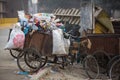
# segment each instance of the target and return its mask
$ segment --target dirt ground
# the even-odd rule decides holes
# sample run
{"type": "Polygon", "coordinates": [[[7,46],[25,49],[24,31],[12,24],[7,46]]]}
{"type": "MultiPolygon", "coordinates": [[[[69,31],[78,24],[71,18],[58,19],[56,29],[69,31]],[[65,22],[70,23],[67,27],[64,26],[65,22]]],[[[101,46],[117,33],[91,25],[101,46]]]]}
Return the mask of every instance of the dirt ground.
{"type": "Polygon", "coordinates": [[[18,75],[14,72],[18,71],[19,71],[19,70],[16,64],[16,61],[13,60],[15,59],[11,56],[9,51],[8,50],[4,50],[4,48],[7,42],[8,37],[9,29],[8,29],[5,27],[0,27],[0,80],[24,80],[25,76],[21,75],[18,75]],[[1,29],[2,28],[4,29],[1,29]]]}
{"type": "MultiPolygon", "coordinates": [[[[1,42],[0,49],[0,80],[29,80],[31,79],[23,75],[19,75],[15,73],[15,71],[19,71],[19,70],[16,64],[16,61],[14,61],[9,52],[10,51],[6,51],[5,52],[4,47],[7,41],[8,35],[8,31],[10,30],[6,29],[2,29],[4,30],[0,30],[0,39],[1,37],[0,42],[1,42]]],[[[66,69],[60,69],[59,66],[61,65],[51,65],[50,63],[49,67],[50,65],[50,71],[47,71],[49,72],[45,75],[39,78],[39,80],[90,80],[86,74],[84,68],[83,70],[82,64],[76,64],[76,62],[73,66],[71,65],[70,65],[66,67],[64,68],[66,69]]],[[[100,78],[103,78],[99,80],[108,80],[106,76],[102,75],[100,75],[100,78]]],[[[100,79],[96,79],[94,80],[98,80],[100,79]]],[[[45,67],[44,69],[46,69],[45,67]]]]}
{"type": "MultiPolygon", "coordinates": [[[[89,79],[85,72],[85,70],[83,68],[82,64],[75,64],[73,65],[74,66],[70,65],[66,67],[64,68],[66,69],[61,69],[60,70],[59,65],[56,65],[52,66],[52,67],[49,73],[48,73],[39,79],[40,80],[93,80],[93,79],[89,79]]],[[[96,80],[109,80],[106,76],[102,75],[101,74],[99,78],[101,79],[94,79],[96,80]]]]}

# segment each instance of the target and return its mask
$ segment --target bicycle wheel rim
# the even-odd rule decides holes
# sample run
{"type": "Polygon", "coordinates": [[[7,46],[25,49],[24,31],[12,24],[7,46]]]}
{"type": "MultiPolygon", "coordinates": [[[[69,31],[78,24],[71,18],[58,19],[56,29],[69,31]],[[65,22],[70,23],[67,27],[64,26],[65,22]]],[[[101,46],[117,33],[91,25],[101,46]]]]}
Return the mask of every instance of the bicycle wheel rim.
{"type": "MultiPolygon", "coordinates": [[[[84,68],[86,73],[89,78],[93,79],[97,79],[99,75],[99,66],[96,59],[94,59],[96,58],[91,55],[90,55],[86,56],[86,58],[84,60],[84,68]],[[96,74],[93,70],[89,70],[93,68],[92,67],[95,67],[90,65],[92,64],[89,64],[90,62],[88,61],[91,61],[87,59],[90,59],[91,58],[93,64],[93,60],[94,61],[94,66],[96,64],[96,74]]],[[[94,68],[93,69],[95,70],[94,68]]]]}
{"type": "Polygon", "coordinates": [[[39,70],[41,66],[41,57],[38,52],[34,49],[33,48],[29,48],[25,50],[28,52],[25,52],[25,57],[24,55],[25,62],[30,68],[34,69],[39,70]],[[37,58],[35,61],[36,56],[37,58]],[[38,63],[38,64],[37,65],[37,63],[38,63]]]}
{"type": "Polygon", "coordinates": [[[12,57],[17,59],[17,58],[20,53],[19,51],[15,50],[9,50],[12,57]]]}
{"type": "Polygon", "coordinates": [[[119,59],[115,61],[114,62],[111,67],[109,71],[109,78],[113,80],[119,80],[120,78],[120,59],[119,59]],[[114,72],[115,69],[116,72],[114,72]],[[114,74],[114,75],[113,76],[113,74],[114,74]],[[118,75],[118,76],[117,77],[117,75],[118,75]]]}
{"type": "Polygon", "coordinates": [[[24,72],[33,73],[38,71],[38,70],[30,68],[25,62],[24,59],[25,54],[22,52],[18,55],[17,60],[17,64],[19,69],[24,72]]]}

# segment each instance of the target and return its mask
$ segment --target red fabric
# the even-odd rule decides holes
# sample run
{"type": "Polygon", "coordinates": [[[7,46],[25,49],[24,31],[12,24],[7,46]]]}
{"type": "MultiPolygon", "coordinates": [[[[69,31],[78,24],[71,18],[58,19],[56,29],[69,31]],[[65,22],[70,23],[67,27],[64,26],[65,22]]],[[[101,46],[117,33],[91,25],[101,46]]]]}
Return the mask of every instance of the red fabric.
{"type": "Polygon", "coordinates": [[[38,21],[35,25],[38,27],[40,24],[38,21]]]}

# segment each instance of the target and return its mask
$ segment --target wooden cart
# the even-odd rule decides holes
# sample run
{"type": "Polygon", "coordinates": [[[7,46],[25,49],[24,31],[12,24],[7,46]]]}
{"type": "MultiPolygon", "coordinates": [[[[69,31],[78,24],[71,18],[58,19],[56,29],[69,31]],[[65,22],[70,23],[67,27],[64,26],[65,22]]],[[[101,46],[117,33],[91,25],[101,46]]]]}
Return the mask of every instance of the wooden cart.
{"type": "Polygon", "coordinates": [[[92,57],[89,56],[88,58],[88,56],[84,59],[86,60],[84,65],[88,67],[85,69],[87,69],[86,71],[89,77],[91,78],[97,78],[99,74],[103,74],[105,73],[109,74],[109,69],[110,71],[111,66],[116,59],[114,59],[115,56],[119,56],[120,54],[120,34],[89,34],[88,37],[90,40],[92,44],[91,48],[92,49],[88,50],[88,55],[91,55],[92,57]],[[92,77],[90,72],[89,74],[89,70],[87,68],[92,69],[90,70],[96,73],[99,73],[95,75],[94,73],[94,77],[93,76],[92,74],[92,77]]]}
{"type": "MultiPolygon", "coordinates": [[[[9,49],[11,50],[9,50],[11,55],[13,58],[17,58],[17,57],[22,50],[23,49],[9,49]]],[[[31,38],[29,34],[28,33],[25,37],[24,47],[23,50],[24,49],[28,47],[29,45],[30,40],[31,38]]],[[[10,38],[10,34],[12,30],[11,28],[9,31],[8,42],[10,38]]]]}

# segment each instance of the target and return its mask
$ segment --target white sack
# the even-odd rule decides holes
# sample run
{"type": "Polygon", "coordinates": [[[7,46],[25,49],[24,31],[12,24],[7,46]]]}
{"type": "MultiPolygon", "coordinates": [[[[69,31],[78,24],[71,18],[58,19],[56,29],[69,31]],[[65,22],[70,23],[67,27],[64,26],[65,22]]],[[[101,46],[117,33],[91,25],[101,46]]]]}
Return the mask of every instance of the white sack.
{"type": "Polygon", "coordinates": [[[53,30],[53,53],[51,54],[62,55],[67,55],[68,53],[70,41],[66,39],[64,39],[62,30],[60,29],[55,29],[57,30],[53,30]],[[67,48],[68,45],[68,50],[67,48]],[[66,44],[65,45],[65,43],[66,43],[66,44]],[[67,50],[67,51],[66,52],[66,50],[67,50]]]}
{"type": "Polygon", "coordinates": [[[65,50],[67,54],[69,53],[70,41],[69,39],[65,39],[64,37],[64,44],[65,50]]]}
{"type": "Polygon", "coordinates": [[[13,49],[18,48],[19,49],[23,49],[25,39],[25,35],[24,35],[23,31],[21,31],[20,27],[14,27],[11,32],[10,34],[10,38],[5,47],[5,49],[13,49]]]}

